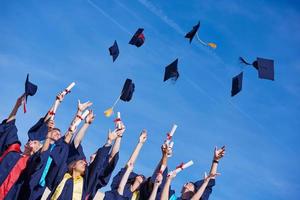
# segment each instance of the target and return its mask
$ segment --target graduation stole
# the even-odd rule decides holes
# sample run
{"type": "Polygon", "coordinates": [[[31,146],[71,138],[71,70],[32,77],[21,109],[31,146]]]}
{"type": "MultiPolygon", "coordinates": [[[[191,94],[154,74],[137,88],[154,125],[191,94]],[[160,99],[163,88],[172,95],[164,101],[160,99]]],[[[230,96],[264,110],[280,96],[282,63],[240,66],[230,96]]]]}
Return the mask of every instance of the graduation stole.
{"type": "Polygon", "coordinates": [[[9,191],[10,191],[11,187],[15,184],[23,170],[26,168],[27,162],[29,158],[30,157],[26,155],[22,155],[19,159],[15,165],[9,173],[5,180],[0,187],[0,199],[4,199],[9,191]]]}
{"type": "MultiPolygon", "coordinates": [[[[80,175],[79,177],[73,179],[73,194],[72,199],[75,200],[80,200],[82,199],[83,183],[83,179],[80,175]]],[[[57,200],[60,196],[67,180],[71,179],[73,177],[68,173],[66,173],[63,178],[63,179],[58,186],[55,191],[51,198],[51,200],[57,200]]]]}
{"type": "Polygon", "coordinates": [[[8,153],[13,152],[21,152],[20,148],[20,144],[16,143],[12,144],[5,150],[0,158],[0,163],[8,153]]]}
{"type": "Polygon", "coordinates": [[[134,192],[133,193],[131,200],[138,200],[139,198],[139,191],[138,190],[134,192]]]}

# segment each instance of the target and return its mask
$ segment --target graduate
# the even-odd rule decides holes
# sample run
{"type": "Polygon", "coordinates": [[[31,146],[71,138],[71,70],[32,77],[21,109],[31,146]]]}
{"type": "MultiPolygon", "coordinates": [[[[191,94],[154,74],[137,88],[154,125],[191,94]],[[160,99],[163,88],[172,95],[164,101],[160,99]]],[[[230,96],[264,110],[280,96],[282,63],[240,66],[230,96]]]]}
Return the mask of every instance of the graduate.
{"type": "Polygon", "coordinates": [[[181,195],[180,197],[176,197],[174,191],[169,191],[170,186],[172,181],[176,175],[176,173],[174,170],[167,178],[166,183],[161,194],[161,199],[180,200],[208,200],[210,195],[212,191],[212,188],[215,184],[215,179],[216,175],[220,175],[217,172],[218,164],[220,160],[225,154],[225,146],[223,146],[223,147],[219,149],[215,148],[214,153],[213,161],[211,167],[209,175],[204,177],[204,179],[196,182],[195,183],[191,182],[185,183],[181,191],[181,195]]]}
{"type": "MultiPolygon", "coordinates": [[[[56,187],[54,191],[50,196],[49,199],[53,200],[62,199],[83,199],[81,200],[89,199],[93,199],[96,194],[97,190],[105,186],[108,182],[112,172],[117,162],[118,157],[118,153],[122,136],[126,128],[122,125],[121,129],[117,129],[112,132],[109,131],[107,140],[104,146],[98,149],[96,153],[91,156],[91,160],[89,166],[87,164],[81,143],[83,137],[84,137],[86,130],[84,127],[79,131],[73,141],[69,147],[69,152],[67,162],[67,170],[59,183],[56,187]],[[115,142],[113,146],[112,145],[113,142],[115,142]],[[111,153],[110,153],[111,147],[112,149],[111,153]]],[[[94,115],[92,110],[88,116],[87,116],[85,125],[92,123],[94,119],[94,115]]]]}
{"type": "MultiPolygon", "coordinates": [[[[165,180],[166,178],[168,173],[168,169],[166,167],[167,165],[168,155],[172,155],[172,149],[169,145],[165,144],[163,144],[161,148],[162,153],[162,157],[155,170],[154,171],[152,176],[147,178],[143,175],[134,173],[134,172],[130,173],[130,175],[126,184],[125,190],[123,196],[124,196],[130,199],[147,199],[150,197],[156,178],[157,174],[162,174],[165,180]]],[[[111,190],[117,190],[118,187],[120,183],[121,179],[127,169],[124,168],[123,167],[113,179],[113,181],[111,185],[111,190]]],[[[160,186],[159,186],[158,190],[158,194],[156,199],[160,199],[159,197],[163,187],[164,183],[164,180],[160,186]]]]}
{"type": "MultiPolygon", "coordinates": [[[[140,133],[139,141],[134,150],[130,158],[127,163],[125,168],[122,168],[121,173],[118,173],[122,174],[118,186],[110,191],[105,192],[105,195],[104,200],[126,200],[133,199],[127,194],[129,190],[130,192],[131,190],[131,195],[137,190],[138,190],[141,183],[144,179],[143,177],[132,172],[135,162],[144,143],[146,142],[147,138],[147,134],[146,130],[143,130],[141,134],[140,133]]],[[[117,178],[119,178],[118,174],[117,178]]]]}
{"type": "Polygon", "coordinates": [[[27,166],[32,158],[31,156],[35,154],[42,146],[40,142],[34,138],[32,138],[25,144],[23,153],[20,148],[21,143],[18,139],[17,131],[18,131],[15,125],[15,120],[18,110],[22,103],[25,94],[19,97],[14,107],[7,120],[5,119],[3,123],[10,127],[6,129],[8,131],[1,133],[1,140],[2,144],[1,148],[6,150],[2,154],[0,158],[0,199],[13,199],[9,195],[13,187],[16,183],[20,175],[27,166]]]}
{"type": "Polygon", "coordinates": [[[161,197],[157,195],[157,194],[159,187],[162,183],[163,179],[163,177],[161,173],[159,173],[156,178],[155,181],[153,188],[153,189],[149,198],[149,200],[155,200],[157,197],[158,196],[159,199],[161,197]]]}

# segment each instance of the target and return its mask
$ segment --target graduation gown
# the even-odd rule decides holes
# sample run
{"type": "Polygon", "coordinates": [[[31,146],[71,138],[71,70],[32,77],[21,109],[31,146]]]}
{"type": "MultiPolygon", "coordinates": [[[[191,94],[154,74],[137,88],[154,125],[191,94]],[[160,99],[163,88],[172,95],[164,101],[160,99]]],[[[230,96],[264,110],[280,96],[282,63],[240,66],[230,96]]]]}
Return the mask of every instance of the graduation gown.
{"type": "Polygon", "coordinates": [[[104,200],[129,200],[132,198],[126,197],[123,195],[121,195],[115,190],[113,191],[109,191],[105,192],[104,200]]]}
{"type": "MultiPolygon", "coordinates": [[[[98,189],[102,188],[103,187],[107,184],[107,178],[111,175],[109,174],[105,174],[104,172],[106,168],[105,164],[108,157],[111,146],[107,147],[103,147],[98,149],[97,154],[94,161],[87,167],[86,168],[85,173],[83,177],[82,200],[88,199],[92,199],[95,195],[98,189]]],[[[73,178],[69,178],[65,183],[61,192],[57,200],[72,200],[73,192],[73,186],[74,182],[73,178]]],[[[52,199],[51,198],[50,196],[56,191],[52,191],[52,194],[50,195],[48,199],[52,199]]],[[[111,168],[107,170],[109,172],[111,168]]]]}
{"type": "Polygon", "coordinates": [[[7,123],[7,120],[3,120],[1,124],[0,125],[0,158],[2,155],[8,147],[12,144],[17,143],[21,144],[18,138],[17,132],[19,131],[15,125],[15,121],[17,120],[13,120],[7,123]]]}

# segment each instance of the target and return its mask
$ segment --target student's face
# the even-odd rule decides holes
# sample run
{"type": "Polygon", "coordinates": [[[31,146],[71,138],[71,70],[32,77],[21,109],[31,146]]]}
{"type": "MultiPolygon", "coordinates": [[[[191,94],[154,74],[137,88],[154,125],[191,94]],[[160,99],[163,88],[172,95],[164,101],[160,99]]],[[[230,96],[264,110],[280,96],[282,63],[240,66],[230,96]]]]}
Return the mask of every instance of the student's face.
{"type": "Polygon", "coordinates": [[[61,138],[61,134],[59,130],[51,130],[50,133],[50,137],[55,141],[59,140],[61,138]]]}
{"type": "Polygon", "coordinates": [[[194,194],[195,192],[195,187],[193,183],[189,182],[185,184],[184,185],[181,192],[183,196],[190,195],[194,194]]]}
{"type": "Polygon", "coordinates": [[[37,140],[31,140],[33,141],[28,141],[25,145],[25,150],[31,153],[32,154],[36,153],[41,147],[42,146],[40,142],[37,140]]]}
{"type": "Polygon", "coordinates": [[[91,155],[90,158],[90,162],[91,164],[94,160],[96,156],[96,153],[95,153],[91,155]]]}
{"type": "Polygon", "coordinates": [[[82,175],[84,174],[85,170],[87,164],[85,160],[78,160],[75,164],[73,168],[74,170],[78,172],[82,175]]]}
{"type": "Polygon", "coordinates": [[[132,186],[133,191],[136,191],[140,186],[143,181],[144,177],[143,179],[143,176],[140,176],[140,175],[136,177],[134,182],[132,186]]]}

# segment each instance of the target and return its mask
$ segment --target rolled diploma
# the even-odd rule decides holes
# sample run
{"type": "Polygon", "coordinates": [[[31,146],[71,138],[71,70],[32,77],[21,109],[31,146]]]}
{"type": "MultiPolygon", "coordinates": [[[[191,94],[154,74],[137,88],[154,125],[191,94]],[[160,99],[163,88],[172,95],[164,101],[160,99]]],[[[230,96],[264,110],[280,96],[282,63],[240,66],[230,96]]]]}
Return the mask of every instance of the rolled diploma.
{"type": "MultiPolygon", "coordinates": [[[[170,137],[172,138],[178,126],[175,124],[174,124],[169,134],[170,137]]],[[[167,144],[169,144],[170,140],[170,139],[167,138],[166,143],[167,144]]]]}
{"type": "Polygon", "coordinates": [[[77,127],[81,122],[83,120],[86,118],[89,113],[89,110],[87,110],[82,114],[81,118],[82,116],[82,120],[81,119],[77,119],[74,124],[75,127],[77,127]]]}
{"type": "MultiPolygon", "coordinates": [[[[116,125],[117,129],[121,129],[121,125],[120,121],[117,121],[116,125]]],[[[117,119],[121,119],[121,115],[120,112],[117,112],[117,119]]]]}
{"type": "MultiPolygon", "coordinates": [[[[65,91],[69,91],[75,86],[75,82],[73,82],[61,93],[64,95],[66,95],[67,92],[65,91]]],[[[53,113],[57,113],[56,112],[59,102],[59,100],[56,100],[53,108],[53,113]]],[[[53,120],[54,119],[54,115],[52,115],[50,119],[53,120]]]]}
{"type": "Polygon", "coordinates": [[[67,92],[68,90],[68,92],[72,90],[71,89],[75,86],[75,82],[73,82],[63,91],[63,95],[65,95],[67,92]]]}
{"type": "Polygon", "coordinates": [[[177,173],[183,170],[184,169],[188,168],[189,167],[194,164],[192,160],[186,163],[182,166],[182,169],[180,168],[175,169],[176,173],[177,173]]]}

